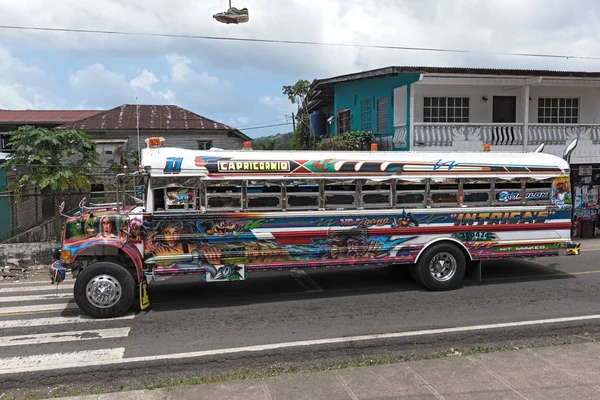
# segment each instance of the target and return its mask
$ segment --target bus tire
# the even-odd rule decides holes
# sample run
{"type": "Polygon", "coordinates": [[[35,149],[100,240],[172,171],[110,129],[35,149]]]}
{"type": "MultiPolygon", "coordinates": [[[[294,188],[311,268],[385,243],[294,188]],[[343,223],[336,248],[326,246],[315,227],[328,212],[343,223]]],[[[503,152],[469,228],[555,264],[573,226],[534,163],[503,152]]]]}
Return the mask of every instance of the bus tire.
{"type": "Polygon", "coordinates": [[[462,251],[455,245],[448,243],[440,243],[427,248],[420,257],[416,267],[416,274],[420,283],[430,290],[440,291],[445,290],[451,290],[457,287],[462,281],[464,277],[466,269],[466,260],[462,251]]]}
{"type": "Polygon", "coordinates": [[[80,272],[76,279],[74,287],[74,297],[77,304],[84,313],[95,318],[108,318],[119,317],[126,313],[132,304],[135,297],[136,288],[135,281],[131,273],[121,265],[112,262],[104,261],[91,264],[80,272]]]}

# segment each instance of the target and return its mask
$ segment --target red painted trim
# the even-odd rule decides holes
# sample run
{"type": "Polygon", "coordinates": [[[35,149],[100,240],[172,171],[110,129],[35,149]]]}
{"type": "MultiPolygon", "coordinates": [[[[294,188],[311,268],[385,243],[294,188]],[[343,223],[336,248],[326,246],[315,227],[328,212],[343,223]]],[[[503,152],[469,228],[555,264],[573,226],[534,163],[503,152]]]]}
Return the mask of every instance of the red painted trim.
{"type": "MultiPolygon", "coordinates": [[[[368,228],[368,236],[406,236],[436,234],[445,234],[470,231],[495,232],[504,231],[521,231],[544,230],[567,230],[571,229],[571,222],[558,222],[554,223],[511,224],[479,225],[443,226],[404,228],[368,228]]],[[[312,239],[320,239],[325,238],[333,233],[349,234],[353,230],[329,229],[324,230],[295,231],[275,232],[271,234],[282,244],[313,244],[312,239]]],[[[354,228],[358,231],[362,228],[354,228]]]]}

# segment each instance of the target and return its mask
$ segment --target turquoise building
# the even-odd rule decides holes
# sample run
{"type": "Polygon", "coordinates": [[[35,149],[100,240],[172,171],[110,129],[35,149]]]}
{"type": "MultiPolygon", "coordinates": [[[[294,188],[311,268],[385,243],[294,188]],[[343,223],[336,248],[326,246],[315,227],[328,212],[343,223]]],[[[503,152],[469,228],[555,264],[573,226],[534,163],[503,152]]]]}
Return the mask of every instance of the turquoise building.
{"type": "Polygon", "coordinates": [[[316,136],[333,135],[351,130],[375,132],[383,141],[388,143],[387,150],[404,151],[410,150],[411,120],[410,100],[412,95],[413,83],[420,81],[422,76],[421,72],[400,70],[397,66],[382,69],[324,79],[316,80],[311,84],[306,100],[306,105],[311,117],[311,133],[316,136]],[[396,99],[399,95],[403,99],[396,99]]]}

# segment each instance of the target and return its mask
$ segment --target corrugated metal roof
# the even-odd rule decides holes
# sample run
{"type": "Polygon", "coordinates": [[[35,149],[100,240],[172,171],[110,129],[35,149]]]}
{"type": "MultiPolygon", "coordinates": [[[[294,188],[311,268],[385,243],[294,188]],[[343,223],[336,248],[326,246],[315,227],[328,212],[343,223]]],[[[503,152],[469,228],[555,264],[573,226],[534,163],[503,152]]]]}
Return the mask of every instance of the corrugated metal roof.
{"type": "Polygon", "coordinates": [[[390,66],[383,68],[376,69],[355,73],[342,75],[330,78],[320,79],[314,80],[311,86],[315,86],[325,84],[342,82],[402,73],[437,73],[460,74],[497,75],[514,76],[534,76],[559,77],[600,78],[600,72],[572,71],[548,70],[520,69],[482,68],[460,67],[444,67],[422,66],[390,66]]]}
{"type": "MultiPolygon", "coordinates": [[[[234,131],[232,127],[206,118],[177,106],[171,105],[139,105],[139,128],[143,130],[222,130],[234,131]]],[[[62,125],[56,129],[73,129],[89,131],[126,130],[136,130],[138,125],[138,106],[134,104],[126,104],[89,117],[62,125]]]]}
{"type": "Polygon", "coordinates": [[[508,77],[517,77],[525,78],[529,77],[580,78],[590,78],[600,80],[600,72],[573,71],[518,69],[484,68],[458,67],[407,66],[389,66],[387,67],[321,79],[316,79],[311,83],[308,94],[305,100],[305,106],[309,113],[313,109],[320,103],[329,103],[333,102],[334,90],[334,86],[339,83],[378,78],[406,73],[439,74],[470,75],[480,75],[487,76],[494,75],[508,77]]]}
{"type": "Polygon", "coordinates": [[[104,111],[100,110],[12,110],[0,109],[0,123],[22,124],[45,123],[56,123],[60,124],[67,123],[90,117],[104,111]]]}

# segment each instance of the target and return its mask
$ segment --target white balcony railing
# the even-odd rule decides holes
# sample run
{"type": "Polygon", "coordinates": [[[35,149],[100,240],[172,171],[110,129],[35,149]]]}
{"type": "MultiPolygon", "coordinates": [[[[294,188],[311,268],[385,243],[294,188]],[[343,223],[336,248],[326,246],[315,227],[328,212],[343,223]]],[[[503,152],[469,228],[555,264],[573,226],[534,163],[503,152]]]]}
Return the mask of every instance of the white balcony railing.
{"type": "Polygon", "coordinates": [[[529,124],[529,144],[536,145],[543,143],[550,145],[562,145],[570,141],[575,138],[586,141],[590,141],[594,144],[600,144],[600,125],[592,124],[529,124]]]}
{"type": "Polygon", "coordinates": [[[406,147],[407,145],[407,130],[406,125],[402,125],[398,126],[395,126],[394,129],[393,144],[395,148],[399,148],[406,147]]]}
{"type": "MultiPolygon", "coordinates": [[[[481,148],[480,144],[488,143],[494,146],[523,146],[524,140],[524,124],[517,123],[507,124],[481,123],[464,124],[442,123],[414,123],[414,147],[453,147],[459,149],[464,149],[475,146],[481,148]]],[[[600,144],[600,125],[594,124],[529,124],[527,143],[531,145],[538,145],[542,143],[549,145],[563,145],[575,138],[595,144],[600,144]]]]}

